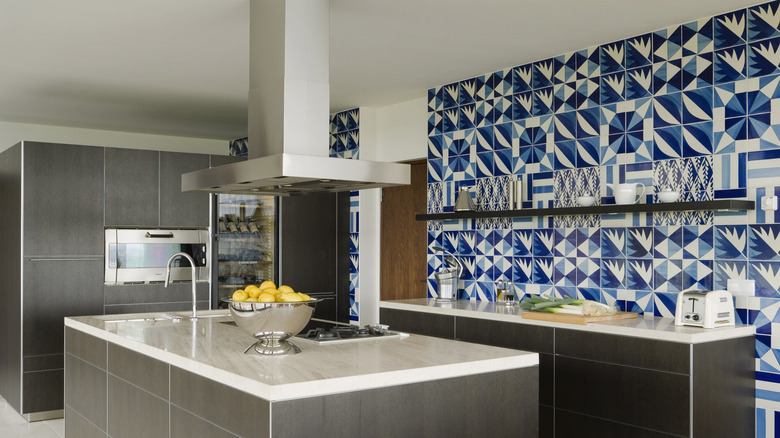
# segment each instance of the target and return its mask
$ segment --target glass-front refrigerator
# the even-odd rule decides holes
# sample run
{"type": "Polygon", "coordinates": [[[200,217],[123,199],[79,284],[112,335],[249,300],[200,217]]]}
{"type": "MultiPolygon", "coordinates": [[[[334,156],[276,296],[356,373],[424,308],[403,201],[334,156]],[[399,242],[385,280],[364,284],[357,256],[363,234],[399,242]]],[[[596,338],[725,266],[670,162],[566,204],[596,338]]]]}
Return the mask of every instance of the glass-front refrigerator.
{"type": "Polygon", "coordinates": [[[276,255],[277,251],[276,232],[276,198],[272,196],[220,194],[215,195],[216,229],[214,246],[216,259],[215,267],[216,289],[212,296],[212,308],[227,308],[222,298],[229,298],[235,290],[249,284],[259,284],[266,280],[276,281],[277,275],[276,255]]]}

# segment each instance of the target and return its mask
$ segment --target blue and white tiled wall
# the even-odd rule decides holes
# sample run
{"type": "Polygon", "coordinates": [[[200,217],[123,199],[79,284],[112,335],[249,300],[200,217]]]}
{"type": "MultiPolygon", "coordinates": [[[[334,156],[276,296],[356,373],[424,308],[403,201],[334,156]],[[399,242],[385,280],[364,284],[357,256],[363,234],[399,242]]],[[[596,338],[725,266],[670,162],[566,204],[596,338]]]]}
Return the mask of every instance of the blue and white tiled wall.
{"type": "MultiPolygon", "coordinates": [[[[573,206],[576,195],[596,194],[598,204],[614,203],[610,183],[642,183],[647,188],[640,202],[657,202],[656,192],[668,187],[680,191],[683,201],[741,198],[759,201],[766,194],[780,195],[780,3],[773,2],[731,12],[443,85],[428,91],[428,213],[451,212],[460,186],[473,186],[479,210],[506,210],[510,179],[524,180],[524,208],[573,206]]],[[[701,211],[522,218],[430,221],[428,225],[428,291],[433,297],[437,288],[433,274],[442,266],[442,257],[431,248],[439,245],[461,257],[467,269],[461,280],[461,299],[494,300],[493,282],[501,278],[513,280],[521,291],[582,297],[619,305],[622,309],[672,318],[678,293],[688,288],[725,289],[728,278],[755,279],[757,297],[736,299],[739,323],[756,324],[757,402],[757,437],[772,436],[780,429],[780,253],[780,211],[758,211],[725,212],[701,211]]]]}
{"type": "MultiPolygon", "coordinates": [[[[330,157],[353,159],[359,159],[359,109],[356,108],[330,115],[330,157]]],[[[350,195],[350,312],[350,321],[355,323],[359,322],[359,203],[358,191],[353,191],[350,195]]]]}

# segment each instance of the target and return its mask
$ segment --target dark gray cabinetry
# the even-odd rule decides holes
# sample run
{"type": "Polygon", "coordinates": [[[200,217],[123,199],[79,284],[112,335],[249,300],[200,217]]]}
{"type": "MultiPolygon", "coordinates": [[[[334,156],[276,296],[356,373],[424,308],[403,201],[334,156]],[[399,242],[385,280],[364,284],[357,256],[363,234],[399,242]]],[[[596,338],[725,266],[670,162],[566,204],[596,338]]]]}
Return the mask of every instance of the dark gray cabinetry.
{"type": "Polygon", "coordinates": [[[537,406],[526,406],[529,397],[536,397],[537,367],[532,367],[360,391],[274,402],[265,400],[152,358],[67,327],[66,332],[65,436],[88,437],[255,437],[294,438],[307,436],[328,437],[375,437],[382,438],[479,436],[502,437],[535,437],[538,433],[535,422],[537,406]],[[467,415],[458,415],[457,411],[467,405],[472,405],[467,415]],[[525,392],[517,391],[517,387],[529,388],[525,392]]]}
{"type": "Polygon", "coordinates": [[[101,314],[103,309],[103,285],[101,279],[103,268],[102,259],[72,259],[68,260],[39,258],[25,258],[23,275],[25,288],[23,308],[23,394],[22,413],[53,411],[62,409],[63,374],[63,317],[85,314],[101,314]]]}
{"type": "Polygon", "coordinates": [[[181,188],[181,174],[191,171],[209,168],[209,155],[107,148],[105,160],[106,172],[106,227],[160,227],[183,228],[205,228],[209,226],[209,195],[201,193],[182,193],[181,188]]]}
{"type": "MultiPolygon", "coordinates": [[[[180,168],[208,167],[209,155],[167,154],[163,160],[160,152],[34,142],[24,141],[0,153],[0,225],[4,231],[0,236],[5,259],[0,266],[0,295],[4,304],[0,310],[0,393],[12,407],[30,420],[53,418],[62,416],[63,348],[62,344],[63,316],[103,314],[108,306],[115,310],[137,306],[140,296],[147,298],[145,310],[151,310],[153,303],[168,310],[186,310],[190,308],[190,284],[178,284],[155,295],[123,293],[107,294],[103,283],[104,226],[161,226],[161,216],[170,221],[182,218],[182,223],[165,222],[165,226],[188,227],[205,227],[209,226],[208,195],[195,198],[176,199],[174,185],[180,190],[180,168]],[[160,172],[178,172],[163,178],[160,172]],[[163,202],[168,210],[159,210],[163,202]]],[[[208,307],[208,286],[204,283],[198,290],[201,307],[208,307]]]]}
{"type": "Polygon", "coordinates": [[[18,256],[22,252],[19,207],[22,201],[22,156],[21,145],[18,144],[0,154],[0,226],[0,248],[2,248],[2,264],[0,264],[0,296],[3,304],[0,308],[0,364],[0,393],[10,405],[19,411],[21,404],[20,380],[21,372],[21,353],[20,331],[22,316],[20,310],[22,305],[21,282],[22,258],[18,256]]]}
{"type": "Polygon", "coordinates": [[[155,151],[111,148],[105,148],[105,170],[107,178],[105,192],[105,221],[107,227],[135,227],[156,226],[159,222],[159,152],[155,151]]]}
{"type": "Polygon", "coordinates": [[[539,353],[539,437],[548,437],[553,436],[554,424],[554,417],[553,412],[555,404],[554,391],[555,387],[554,380],[555,361],[554,328],[529,325],[515,324],[504,322],[457,317],[455,325],[456,329],[456,339],[463,341],[535,352],[539,353]]]}
{"type": "Polygon", "coordinates": [[[380,308],[380,321],[384,324],[389,325],[391,329],[406,332],[448,339],[455,339],[455,317],[447,315],[441,315],[392,309],[380,308]]]}
{"type": "MultiPolygon", "coordinates": [[[[18,326],[13,331],[21,340],[22,373],[12,378],[17,383],[21,377],[21,404],[14,406],[24,415],[42,413],[62,410],[63,358],[62,340],[63,332],[62,317],[90,313],[102,313],[103,292],[102,287],[103,260],[102,256],[103,200],[104,185],[103,148],[45,143],[27,142],[13,147],[23,149],[21,184],[23,191],[22,212],[17,209],[10,210],[21,224],[22,258],[22,284],[12,292],[22,296],[21,337],[18,326]]],[[[20,272],[4,272],[3,276],[18,276],[20,272]]]]}
{"type": "Polygon", "coordinates": [[[23,180],[24,188],[23,242],[25,255],[91,255],[102,254],[103,235],[94,232],[103,228],[103,149],[96,147],[24,142],[23,180]]]}
{"type": "Polygon", "coordinates": [[[204,193],[185,193],[181,191],[181,175],[187,172],[206,169],[209,167],[209,155],[204,155],[167,152],[160,152],[160,227],[205,228],[209,226],[209,195],[204,193]]]}
{"type": "Polygon", "coordinates": [[[581,436],[670,438],[675,437],[752,437],[755,422],[754,365],[754,338],[746,337],[695,344],[682,343],[507,322],[393,309],[380,308],[380,321],[400,331],[447,334],[440,329],[442,319],[451,318],[457,340],[536,352],[540,354],[539,437],[577,437],[581,436]]]}
{"type": "Polygon", "coordinates": [[[287,283],[298,290],[314,293],[320,298],[328,298],[317,305],[314,315],[317,318],[347,322],[349,318],[349,198],[336,193],[316,193],[304,196],[278,198],[279,220],[279,254],[282,262],[277,264],[279,272],[279,282],[283,284],[287,283]]]}

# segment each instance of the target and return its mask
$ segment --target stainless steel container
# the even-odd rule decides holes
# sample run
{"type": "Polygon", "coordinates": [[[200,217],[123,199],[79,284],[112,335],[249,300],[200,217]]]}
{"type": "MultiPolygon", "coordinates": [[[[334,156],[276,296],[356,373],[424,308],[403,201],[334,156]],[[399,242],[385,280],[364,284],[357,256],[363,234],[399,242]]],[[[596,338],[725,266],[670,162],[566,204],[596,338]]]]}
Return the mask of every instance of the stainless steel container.
{"type": "Polygon", "coordinates": [[[435,273],[434,275],[437,282],[437,301],[453,301],[458,299],[458,284],[459,272],[456,270],[451,270],[449,271],[443,271],[435,273]]]}
{"type": "Polygon", "coordinates": [[[463,265],[453,254],[441,247],[435,246],[432,249],[446,253],[447,257],[443,260],[447,267],[442,268],[437,272],[433,274],[437,282],[437,296],[436,301],[441,302],[449,302],[457,300],[459,291],[458,282],[460,275],[463,271],[463,265]]]}

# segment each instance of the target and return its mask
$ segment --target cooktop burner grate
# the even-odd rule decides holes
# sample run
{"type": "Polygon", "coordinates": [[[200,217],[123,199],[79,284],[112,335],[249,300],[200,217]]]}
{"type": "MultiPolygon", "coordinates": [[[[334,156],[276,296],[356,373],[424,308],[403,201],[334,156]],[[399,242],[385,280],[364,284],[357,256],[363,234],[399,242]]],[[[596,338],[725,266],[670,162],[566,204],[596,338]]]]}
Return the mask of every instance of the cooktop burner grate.
{"type": "Polygon", "coordinates": [[[373,327],[369,325],[361,327],[345,324],[336,323],[320,320],[313,319],[310,323],[297,337],[318,342],[334,342],[350,340],[354,340],[371,339],[387,337],[397,337],[401,335],[400,333],[387,330],[387,326],[378,325],[373,327]]]}

